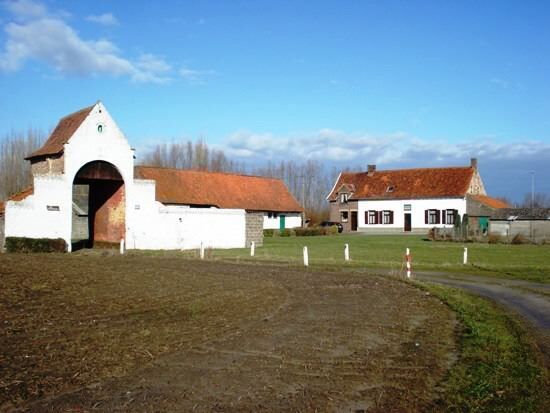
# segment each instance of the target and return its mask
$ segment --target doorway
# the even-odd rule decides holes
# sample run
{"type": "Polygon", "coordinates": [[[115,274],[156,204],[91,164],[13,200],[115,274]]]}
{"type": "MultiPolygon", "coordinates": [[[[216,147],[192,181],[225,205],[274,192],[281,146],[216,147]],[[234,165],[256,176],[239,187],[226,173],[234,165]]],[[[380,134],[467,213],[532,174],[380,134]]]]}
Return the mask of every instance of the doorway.
{"type": "Polygon", "coordinates": [[[407,232],[411,232],[412,227],[411,222],[412,222],[411,217],[411,213],[405,213],[404,216],[404,231],[407,232]]]}
{"type": "Polygon", "coordinates": [[[73,196],[72,200],[73,212],[72,239],[76,247],[88,247],[107,246],[119,243],[121,239],[125,238],[125,188],[123,179],[114,165],[104,161],[93,161],[83,166],[76,175],[73,182],[73,196]]]}
{"type": "Polygon", "coordinates": [[[358,225],[358,212],[356,211],[351,211],[351,231],[357,231],[358,225]]]}
{"type": "Polygon", "coordinates": [[[285,215],[280,215],[279,229],[282,230],[284,230],[286,226],[286,219],[285,215]]]}

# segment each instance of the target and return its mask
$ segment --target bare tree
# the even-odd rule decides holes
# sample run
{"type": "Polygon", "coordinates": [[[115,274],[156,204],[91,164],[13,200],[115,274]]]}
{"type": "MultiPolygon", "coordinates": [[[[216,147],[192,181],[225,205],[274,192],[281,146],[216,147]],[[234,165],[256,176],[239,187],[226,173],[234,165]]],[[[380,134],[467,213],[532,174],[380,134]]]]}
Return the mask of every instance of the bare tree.
{"type": "Polygon", "coordinates": [[[525,208],[550,208],[550,196],[545,193],[536,192],[533,194],[529,193],[525,194],[523,200],[520,204],[520,207],[525,208]]]}
{"type": "Polygon", "coordinates": [[[27,156],[40,147],[44,141],[44,135],[41,131],[30,129],[25,133],[17,132],[12,132],[0,139],[0,200],[5,200],[12,194],[19,192],[32,185],[32,178],[30,170],[30,163],[24,159],[27,156]]]}

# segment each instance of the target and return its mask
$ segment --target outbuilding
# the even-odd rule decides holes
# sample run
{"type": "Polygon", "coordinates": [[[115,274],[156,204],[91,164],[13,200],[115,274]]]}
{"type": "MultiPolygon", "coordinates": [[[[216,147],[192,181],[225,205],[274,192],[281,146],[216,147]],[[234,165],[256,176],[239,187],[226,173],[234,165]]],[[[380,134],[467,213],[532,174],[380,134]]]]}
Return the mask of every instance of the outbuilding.
{"type": "Polygon", "coordinates": [[[34,185],[24,192],[13,196],[5,203],[5,237],[64,239],[69,249],[76,242],[91,245],[118,243],[123,239],[128,249],[187,249],[200,247],[225,248],[245,247],[253,241],[260,245],[267,214],[274,213],[283,218],[281,225],[301,225],[301,208],[281,180],[252,176],[134,166],[134,151],[102,103],[98,102],[61,119],[45,144],[25,159],[30,161],[34,185]]]}

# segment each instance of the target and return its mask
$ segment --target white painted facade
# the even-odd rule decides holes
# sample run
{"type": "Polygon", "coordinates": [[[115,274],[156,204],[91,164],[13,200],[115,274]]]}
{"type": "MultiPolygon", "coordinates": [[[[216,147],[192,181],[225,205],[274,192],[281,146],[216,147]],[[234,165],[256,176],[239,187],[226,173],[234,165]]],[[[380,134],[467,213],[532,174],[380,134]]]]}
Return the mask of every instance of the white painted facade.
{"type": "Polygon", "coordinates": [[[50,173],[34,176],[34,193],[21,201],[7,201],[5,213],[5,237],[51,238],[62,238],[70,245],[72,229],[72,189],[75,176],[82,167],[91,161],[105,161],[115,166],[124,180],[125,194],[125,222],[126,244],[128,249],[185,249],[198,248],[202,242],[205,247],[220,248],[230,248],[245,247],[245,211],[241,209],[195,209],[186,207],[166,206],[155,200],[155,181],[134,179],[134,153],[124,135],[106,110],[102,103],[98,102],[64,147],[64,173],[50,173]]]}
{"type": "Polygon", "coordinates": [[[264,212],[264,220],[263,229],[281,229],[281,216],[284,216],[284,227],[287,229],[298,228],[302,226],[302,213],[272,213],[264,212]]]}
{"type": "Polygon", "coordinates": [[[457,210],[461,217],[466,213],[466,198],[435,198],[433,199],[381,200],[359,200],[357,209],[358,211],[358,231],[389,232],[405,232],[405,214],[411,214],[411,223],[412,231],[419,230],[427,230],[434,227],[445,228],[450,228],[454,225],[445,223],[433,224],[425,224],[425,211],[432,209],[441,211],[445,210],[457,210]],[[368,224],[366,214],[369,210],[374,211],[393,211],[393,224],[368,224]]]}

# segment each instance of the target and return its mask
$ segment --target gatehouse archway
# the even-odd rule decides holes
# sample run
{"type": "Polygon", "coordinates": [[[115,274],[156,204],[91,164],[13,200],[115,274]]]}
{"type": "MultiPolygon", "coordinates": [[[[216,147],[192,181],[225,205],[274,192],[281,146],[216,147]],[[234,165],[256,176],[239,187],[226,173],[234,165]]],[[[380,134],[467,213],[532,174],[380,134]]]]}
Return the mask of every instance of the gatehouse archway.
{"type": "Polygon", "coordinates": [[[123,178],[117,168],[109,162],[103,161],[93,161],[82,166],[75,176],[73,183],[72,206],[73,210],[72,219],[72,242],[77,247],[93,247],[108,246],[120,242],[125,236],[126,221],[125,198],[125,187],[123,178]]]}

